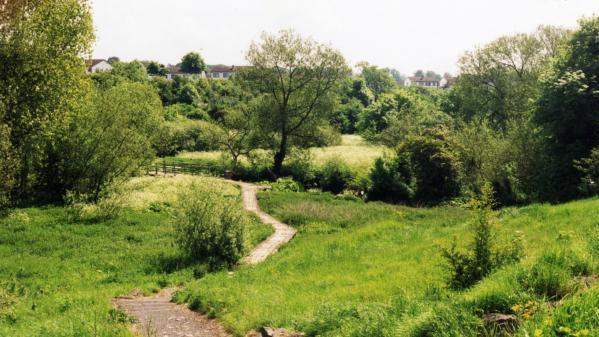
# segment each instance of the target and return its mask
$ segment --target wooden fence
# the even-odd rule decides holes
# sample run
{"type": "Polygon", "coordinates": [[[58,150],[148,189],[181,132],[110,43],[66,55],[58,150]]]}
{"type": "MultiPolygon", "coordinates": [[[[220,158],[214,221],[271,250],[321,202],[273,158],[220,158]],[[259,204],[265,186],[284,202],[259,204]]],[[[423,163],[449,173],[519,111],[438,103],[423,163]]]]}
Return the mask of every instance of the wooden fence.
{"type": "Polygon", "coordinates": [[[222,176],[226,177],[230,175],[230,173],[217,165],[210,163],[192,163],[173,160],[162,160],[164,161],[154,163],[147,167],[146,168],[146,174],[151,176],[166,175],[171,175],[175,176],[178,174],[203,175],[222,176]]]}

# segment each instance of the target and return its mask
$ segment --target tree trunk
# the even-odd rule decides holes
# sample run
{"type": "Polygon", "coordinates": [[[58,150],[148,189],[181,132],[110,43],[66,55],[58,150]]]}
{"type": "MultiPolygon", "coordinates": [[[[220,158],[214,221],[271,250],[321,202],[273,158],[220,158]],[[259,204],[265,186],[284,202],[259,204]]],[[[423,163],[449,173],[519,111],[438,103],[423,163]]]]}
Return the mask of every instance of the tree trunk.
{"type": "Polygon", "coordinates": [[[283,162],[286,156],[287,148],[287,141],[288,137],[287,134],[283,134],[279,148],[279,150],[275,153],[274,158],[273,174],[275,179],[279,177],[281,173],[282,169],[283,162]]]}

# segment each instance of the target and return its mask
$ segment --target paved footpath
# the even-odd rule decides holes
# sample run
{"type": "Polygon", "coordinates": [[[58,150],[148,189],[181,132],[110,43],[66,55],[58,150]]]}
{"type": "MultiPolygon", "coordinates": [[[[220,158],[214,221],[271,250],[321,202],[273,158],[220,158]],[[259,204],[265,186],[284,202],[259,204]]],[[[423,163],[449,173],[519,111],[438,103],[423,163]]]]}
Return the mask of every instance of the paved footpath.
{"type": "MultiPolygon", "coordinates": [[[[231,337],[217,321],[190,310],[185,306],[170,302],[175,289],[165,289],[155,296],[147,297],[136,296],[136,293],[130,296],[117,298],[114,301],[115,306],[135,318],[136,322],[133,327],[133,332],[140,336],[147,337],[231,337]]],[[[234,181],[227,181],[241,186],[243,207],[248,211],[255,213],[263,222],[273,226],[274,232],[271,236],[261,243],[246,257],[241,262],[246,264],[254,265],[264,261],[269,256],[273,254],[283,245],[291,240],[296,233],[295,229],[277,220],[268,214],[260,210],[257,198],[257,191],[262,188],[252,184],[234,181]]]]}
{"type": "Polygon", "coordinates": [[[244,258],[242,262],[248,264],[257,264],[264,261],[269,256],[275,253],[283,245],[288,242],[297,234],[295,229],[277,220],[268,214],[260,210],[257,198],[257,192],[261,187],[251,184],[238,182],[242,190],[242,195],[243,205],[246,210],[255,213],[264,223],[272,225],[275,231],[271,236],[257,246],[248,256],[244,258]]]}

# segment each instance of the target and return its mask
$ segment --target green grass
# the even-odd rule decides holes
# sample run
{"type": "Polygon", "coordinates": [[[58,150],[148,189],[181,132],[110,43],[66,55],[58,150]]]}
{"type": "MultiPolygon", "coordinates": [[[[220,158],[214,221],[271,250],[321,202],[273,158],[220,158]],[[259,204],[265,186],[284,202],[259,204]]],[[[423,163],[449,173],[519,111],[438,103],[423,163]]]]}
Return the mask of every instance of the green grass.
{"type": "MultiPolygon", "coordinates": [[[[124,188],[128,192],[123,213],[114,219],[103,221],[71,221],[66,208],[55,206],[26,208],[13,210],[8,216],[0,219],[0,337],[62,336],[130,336],[126,317],[112,310],[111,299],[116,296],[126,294],[135,288],[140,288],[146,293],[151,293],[165,287],[183,284],[193,279],[192,267],[182,263],[179,252],[173,244],[172,218],[168,210],[176,205],[176,192],[191,183],[211,184],[225,194],[239,197],[239,190],[232,185],[207,178],[178,176],[177,178],[135,178],[124,188]]],[[[269,226],[253,221],[250,230],[252,244],[256,244],[273,231],[269,226]]]]}
{"type": "Polygon", "coordinates": [[[590,309],[596,316],[597,285],[590,285],[592,291],[584,291],[578,279],[593,280],[592,276],[580,276],[569,266],[584,263],[587,275],[597,271],[596,251],[599,238],[599,199],[592,199],[555,206],[541,205],[504,209],[497,213],[500,219],[496,240],[499,245],[509,242],[517,231],[524,232],[526,256],[522,262],[494,273],[468,291],[456,292],[447,289],[444,284],[448,273],[443,264],[439,247],[449,245],[454,237],[464,246],[471,237],[469,224],[473,217],[469,211],[448,207],[420,209],[350,200],[317,193],[264,192],[260,196],[261,207],[300,230],[296,238],[263,264],[253,267],[241,267],[234,274],[216,273],[191,283],[179,297],[179,301],[188,301],[193,307],[218,317],[235,334],[242,336],[249,330],[263,325],[287,327],[304,331],[310,335],[333,336],[459,336],[495,335],[482,326],[481,313],[499,310],[508,313],[514,313],[513,306],[531,301],[541,308],[525,319],[516,334],[522,336],[542,332],[544,336],[562,336],[557,330],[563,327],[576,331],[596,333],[599,323],[588,323],[567,315],[569,305],[579,312],[590,309]],[[548,278],[534,273],[538,265],[551,278],[555,275],[567,275],[566,284],[561,284],[568,292],[564,299],[551,299],[528,285],[536,282],[543,286],[548,278]],[[579,257],[565,260],[560,266],[555,260],[558,255],[579,257]],[[555,310],[547,303],[562,300],[555,310]],[[547,323],[554,311],[557,318],[547,323]]]}
{"type": "MultiPolygon", "coordinates": [[[[323,165],[326,161],[332,158],[337,157],[344,161],[355,170],[362,171],[366,171],[371,168],[376,158],[381,157],[388,149],[383,146],[377,146],[369,144],[358,135],[343,135],[341,144],[334,146],[310,149],[310,153],[314,164],[318,167],[323,165]]],[[[163,160],[170,162],[175,161],[188,164],[221,166],[222,158],[221,152],[215,151],[209,151],[207,152],[183,152],[173,157],[168,157],[156,160],[158,164],[163,160]]],[[[242,157],[241,163],[246,164],[248,163],[246,159],[242,157]]]]}

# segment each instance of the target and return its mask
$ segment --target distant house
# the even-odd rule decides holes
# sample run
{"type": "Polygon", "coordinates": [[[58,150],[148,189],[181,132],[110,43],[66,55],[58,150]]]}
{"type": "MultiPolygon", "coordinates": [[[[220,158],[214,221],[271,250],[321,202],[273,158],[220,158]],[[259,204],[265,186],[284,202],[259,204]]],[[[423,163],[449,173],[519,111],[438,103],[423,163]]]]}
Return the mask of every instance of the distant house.
{"type": "Polygon", "coordinates": [[[405,81],[405,86],[416,86],[433,88],[437,88],[441,87],[441,80],[435,78],[429,77],[408,77],[405,81]]]}
{"type": "Polygon", "coordinates": [[[200,74],[190,73],[186,73],[181,70],[180,66],[176,65],[168,65],[167,68],[167,72],[166,77],[168,80],[172,80],[177,76],[181,77],[196,78],[205,78],[206,76],[205,72],[199,73],[200,74]]]}
{"type": "Polygon", "coordinates": [[[113,68],[106,60],[102,59],[92,59],[87,62],[88,67],[87,68],[87,73],[94,73],[113,70],[113,68]]]}
{"type": "Polygon", "coordinates": [[[456,81],[456,77],[446,76],[440,82],[440,87],[443,88],[448,88],[452,86],[455,82],[456,81]]]}
{"type": "Polygon", "coordinates": [[[175,76],[190,77],[194,77],[214,79],[228,79],[237,71],[245,66],[234,66],[218,65],[208,66],[208,69],[200,74],[194,74],[186,73],[182,72],[179,66],[168,65],[167,68],[168,71],[166,77],[168,80],[172,80],[175,76]]]}

